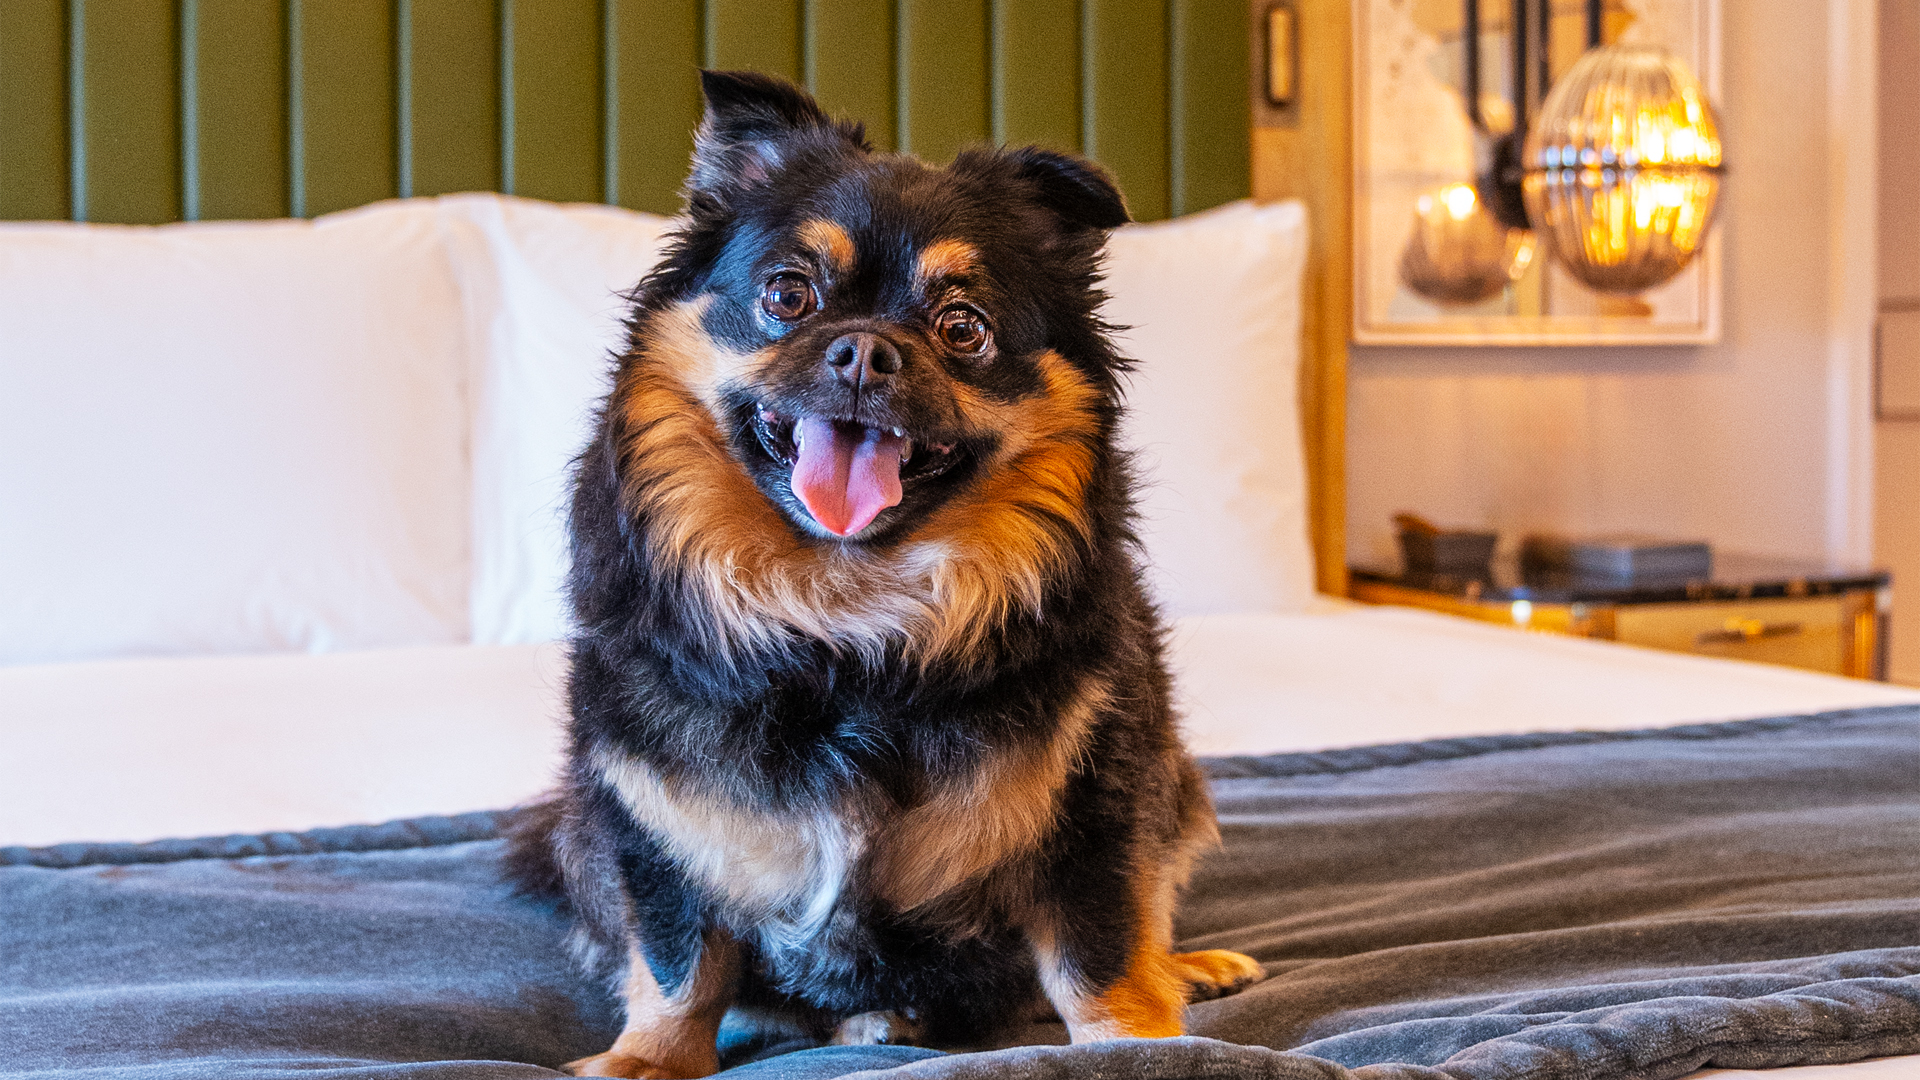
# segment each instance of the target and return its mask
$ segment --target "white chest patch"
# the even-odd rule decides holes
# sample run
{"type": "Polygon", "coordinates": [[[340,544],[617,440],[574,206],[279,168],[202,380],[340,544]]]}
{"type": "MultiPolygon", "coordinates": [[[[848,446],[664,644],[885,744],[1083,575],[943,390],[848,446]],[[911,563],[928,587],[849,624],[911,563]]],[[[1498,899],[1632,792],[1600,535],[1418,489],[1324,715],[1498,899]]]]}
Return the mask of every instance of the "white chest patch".
{"type": "Polygon", "coordinates": [[[609,753],[595,760],[600,774],[621,796],[632,815],[659,838],[690,876],[764,927],[771,936],[797,942],[812,936],[828,919],[843,890],[851,867],[862,857],[866,844],[865,832],[845,814],[831,811],[811,814],[769,813],[668,781],[643,762],[609,753]]]}

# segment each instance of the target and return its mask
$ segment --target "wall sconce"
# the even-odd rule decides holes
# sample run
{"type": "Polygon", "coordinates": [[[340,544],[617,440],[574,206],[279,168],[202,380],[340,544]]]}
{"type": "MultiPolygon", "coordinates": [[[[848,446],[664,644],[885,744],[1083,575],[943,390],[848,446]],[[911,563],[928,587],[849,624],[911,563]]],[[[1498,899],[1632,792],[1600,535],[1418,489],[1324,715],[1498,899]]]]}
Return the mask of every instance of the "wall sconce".
{"type": "Polygon", "coordinates": [[[1420,197],[1417,223],[1401,258],[1401,277],[1416,293],[1446,304],[1488,301],[1525,272],[1538,244],[1572,276],[1601,293],[1635,294],[1670,280],[1693,259],[1711,223],[1723,168],[1722,146],[1706,91],[1684,64],[1659,48],[1602,43],[1602,0],[1584,0],[1587,51],[1555,86],[1549,70],[1552,0],[1511,0],[1511,114],[1489,117],[1480,93],[1481,75],[1479,0],[1463,0],[1463,95],[1476,134],[1474,186],[1451,185],[1420,197]]]}
{"type": "Polygon", "coordinates": [[[1556,261],[1589,287],[1605,292],[1636,294],[1673,278],[1692,260],[1712,220],[1723,168],[1722,146],[1706,91],[1685,65],[1662,50],[1616,44],[1587,52],[1548,95],[1538,124],[1525,138],[1523,187],[1526,210],[1556,261]]]}

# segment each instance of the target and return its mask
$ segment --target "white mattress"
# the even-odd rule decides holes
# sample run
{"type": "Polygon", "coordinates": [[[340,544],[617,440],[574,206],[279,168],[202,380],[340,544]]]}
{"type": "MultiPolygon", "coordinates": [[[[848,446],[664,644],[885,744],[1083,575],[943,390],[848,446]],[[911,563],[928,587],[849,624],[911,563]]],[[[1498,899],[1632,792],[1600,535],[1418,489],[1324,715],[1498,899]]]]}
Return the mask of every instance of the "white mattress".
{"type": "MultiPolygon", "coordinates": [[[[351,653],[109,661],[0,668],[0,843],[30,844],[284,830],[501,807],[529,799],[549,784],[559,764],[565,658],[560,645],[448,646],[351,653]]],[[[1330,604],[1312,613],[1200,617],[1177,623],[1172,651],[1190,744],[1201,754],[1261,753],[1528,730],[1631,728],[1920,700],[1920,690],[1511,630],[1418,611],[1330,604]]]]}

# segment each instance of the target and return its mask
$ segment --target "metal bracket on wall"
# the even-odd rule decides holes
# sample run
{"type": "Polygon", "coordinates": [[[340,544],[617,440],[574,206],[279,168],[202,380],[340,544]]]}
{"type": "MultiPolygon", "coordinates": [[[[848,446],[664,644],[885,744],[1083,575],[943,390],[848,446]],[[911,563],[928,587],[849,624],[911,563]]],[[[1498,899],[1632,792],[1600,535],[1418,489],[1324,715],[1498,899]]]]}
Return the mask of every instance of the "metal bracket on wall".
{"type": "Polygon", "coordinates": [[[1291,106],[1297,98],[1299,69],[1298,14],[1295,0],[1278,0],[1266,8],[1264,17],[1265,97],[1269,104],[1278,107],[1291,106]]]}

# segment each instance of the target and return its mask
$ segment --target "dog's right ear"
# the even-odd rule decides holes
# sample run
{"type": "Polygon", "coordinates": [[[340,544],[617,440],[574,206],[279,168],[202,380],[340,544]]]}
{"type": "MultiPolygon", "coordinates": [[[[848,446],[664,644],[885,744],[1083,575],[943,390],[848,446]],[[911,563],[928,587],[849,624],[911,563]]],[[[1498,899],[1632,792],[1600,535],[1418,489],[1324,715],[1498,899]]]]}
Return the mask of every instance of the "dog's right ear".
{"type": "Polygon", "coordinates": [[[798,137],[811,134],[846,140],[852,149],[867,150],[860,126],[835,123],[808,93],[786,80],[752,71],[702,71],[701,78],[706,104],[704,118],[696,136],[691,188],[725,199],[728,194],[764,183],[785,162],[798,137]]]}
{"type": "Polygon", "coordinates": [[[1033,146],[1008,152],[1018,174],[1033,186],[1040,202],[1072,227],[1081,229],[1112,230],[1132,220],[1123,197],[1111,176],[1104,168],[1087,159],[1033,146]]]}

